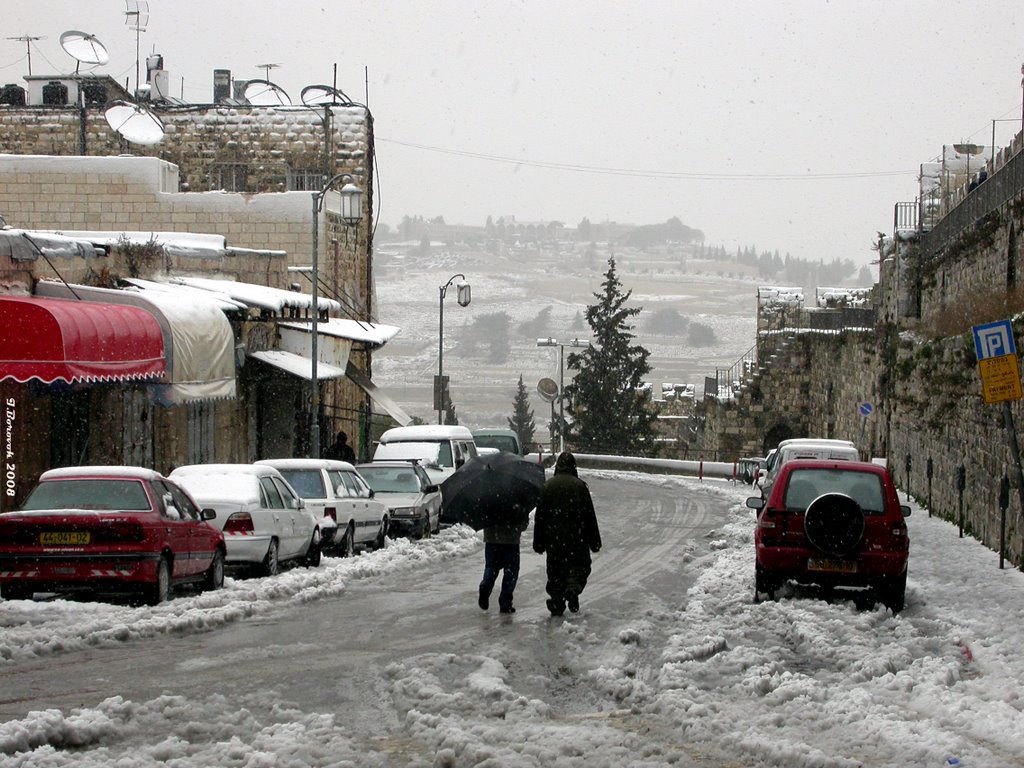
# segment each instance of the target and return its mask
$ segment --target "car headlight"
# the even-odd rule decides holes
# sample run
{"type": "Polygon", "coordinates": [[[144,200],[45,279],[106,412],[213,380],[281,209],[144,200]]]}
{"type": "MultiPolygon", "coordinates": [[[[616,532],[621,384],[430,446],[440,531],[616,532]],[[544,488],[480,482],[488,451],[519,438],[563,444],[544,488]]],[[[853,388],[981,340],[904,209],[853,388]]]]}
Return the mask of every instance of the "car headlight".
{"type": "Polygon", "coordinates": [[[412,517],[416,515],[417,511],[416,507],[400,507],[392,509],[392,516],[405,516],[412,517]]]}

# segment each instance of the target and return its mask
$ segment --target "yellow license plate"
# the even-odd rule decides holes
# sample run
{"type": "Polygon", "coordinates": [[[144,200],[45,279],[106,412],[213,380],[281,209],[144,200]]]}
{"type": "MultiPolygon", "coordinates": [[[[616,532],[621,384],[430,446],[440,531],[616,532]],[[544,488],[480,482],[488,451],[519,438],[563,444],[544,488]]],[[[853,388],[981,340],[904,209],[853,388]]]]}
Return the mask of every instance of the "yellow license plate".
{"type": "Polygon", "coordinates": [[[44,532],[40,533],[40,545],[84,545],[90,543],[90,532],[86,531],[82,532],[66,531],[62,532],[44,532]]]}
{"type": "Polygon", "coordinates": [[[823,559],[811,558],[808,562],[808,571],[842,573],[857,573],[857,565],[856,561],[852,561],[831,559],[823,559]]]}

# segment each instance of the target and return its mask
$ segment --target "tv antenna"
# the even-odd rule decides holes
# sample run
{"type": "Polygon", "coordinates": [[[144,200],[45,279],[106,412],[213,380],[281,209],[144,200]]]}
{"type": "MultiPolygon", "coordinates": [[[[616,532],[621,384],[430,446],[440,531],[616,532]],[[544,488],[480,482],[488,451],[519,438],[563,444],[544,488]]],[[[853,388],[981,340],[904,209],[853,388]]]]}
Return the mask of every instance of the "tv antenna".
{"type": "Polygon", "coordinates": [[[317,84],[304,87],[300,95],[300,99],[305,106],[344,105],[351,104],[351,99],[339,89],[327,85],[317,84]]]}
{"type": "Polygon", "coordinates": [[[32,73],[31,60],[31,43],[46,38],[43,36],[33,36],[25,34],[27,35],[6,38],[6,39],[16,41],[25,42],[26,44],[28,67],[28,74],[31,78],[32,73]]]}
{"type": "Polygon", "coordinates": [[[140,34],[145,31],[149,20],[149,4],[144,0],[126,0],[126,23],[130,29],[136,32],[136,78],[135,87],[137,92],[140,85],[140,34]]]}
{"type": "Polygon", "coordinates": [[[249,80],[244,89],[243,97],[253,106],[282,106],[291,104],[290,96],[280,87],[270,80],[249,80]]]}
{"type": "Polygon", "coordinates": [[[61,34],[60,43],[65,52],[77,60],[75,73],[77,76],[81,63],[100,65],[105,64],[110,60],[106,49],[95,36],[81,31],[70,30],[61,34]]]}
{"type": "Polygon", "coordinates": [[[258,69],[263,69],[265,72],[265,78],[268,82],[270,79],[270,71],[273,69],[278,68],[283,65],[279,63],[265,63],[263,64],[256,65],[258,69]]]}
{"type": "Polygon", "coordinates": [[[109,126],[120,135],[131,143],[143,145],[153,145],[158,143],[163,139],[165,131],[163,123],[153,112],[138,105],[124,101],[117,101],[105,110],[104,116],[109,126]]]}

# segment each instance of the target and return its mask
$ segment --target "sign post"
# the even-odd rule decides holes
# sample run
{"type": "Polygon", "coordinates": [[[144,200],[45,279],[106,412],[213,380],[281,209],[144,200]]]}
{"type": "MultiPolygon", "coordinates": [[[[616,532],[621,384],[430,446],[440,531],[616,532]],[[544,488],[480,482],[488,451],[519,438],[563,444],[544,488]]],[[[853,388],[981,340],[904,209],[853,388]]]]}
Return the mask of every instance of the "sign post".
{"type": "Polygon", "coordinates": [[[1009,320],[1003,320],[972,327],[980,376],[982,380],[983,401],[987,404],[1003,403],[1004,423],[1016,472],[1016,482],[1022,510],[1024,510],[1024,468],[1022,468],[1020,451],[1010,402],[1024,397],[1022,389],[1020,371],[1011,324],[1009,320]]]}

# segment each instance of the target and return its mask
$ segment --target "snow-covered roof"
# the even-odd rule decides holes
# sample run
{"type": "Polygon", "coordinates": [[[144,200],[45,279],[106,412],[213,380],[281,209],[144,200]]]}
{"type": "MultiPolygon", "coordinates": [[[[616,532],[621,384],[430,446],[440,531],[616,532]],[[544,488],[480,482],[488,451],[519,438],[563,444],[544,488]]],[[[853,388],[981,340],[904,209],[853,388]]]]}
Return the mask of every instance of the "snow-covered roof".
{"type": "MultiPolygon", "coordinates": [[[[225,279],[194,277],[171,277],[169,283],[188,286],[224,295],[253,307],[276,312],[280,312],[286,308],[293,308],[311,310],[313,301],[312,295],[271,287],[225,279]]],[[[318,296],[317,301],[319,311],[338,312],[342,310],[342,305],[334,299],[318,296]]]]}
{"type": "MultiPolygon", "coordinates": [[[[330,318],[317,324],[318,334],[332,336],[353,341],[366,343],[372,347],[379,347],[384,345],[400,331],[399,327],[343,318],[330,318]]],[[[282,322],[281,327],[310,331],[311,325],[307,322],[282,322]]]]}
{"type": "Polygon", "coordinates": [[[0,229],[0,256],[7,256],[15,261],[24,261],[35,260],[38,256],[66,258],[87,258],[103,255],[104,251],[98,248],[89,240],[59,234],[10,228],[0,229]]]}

